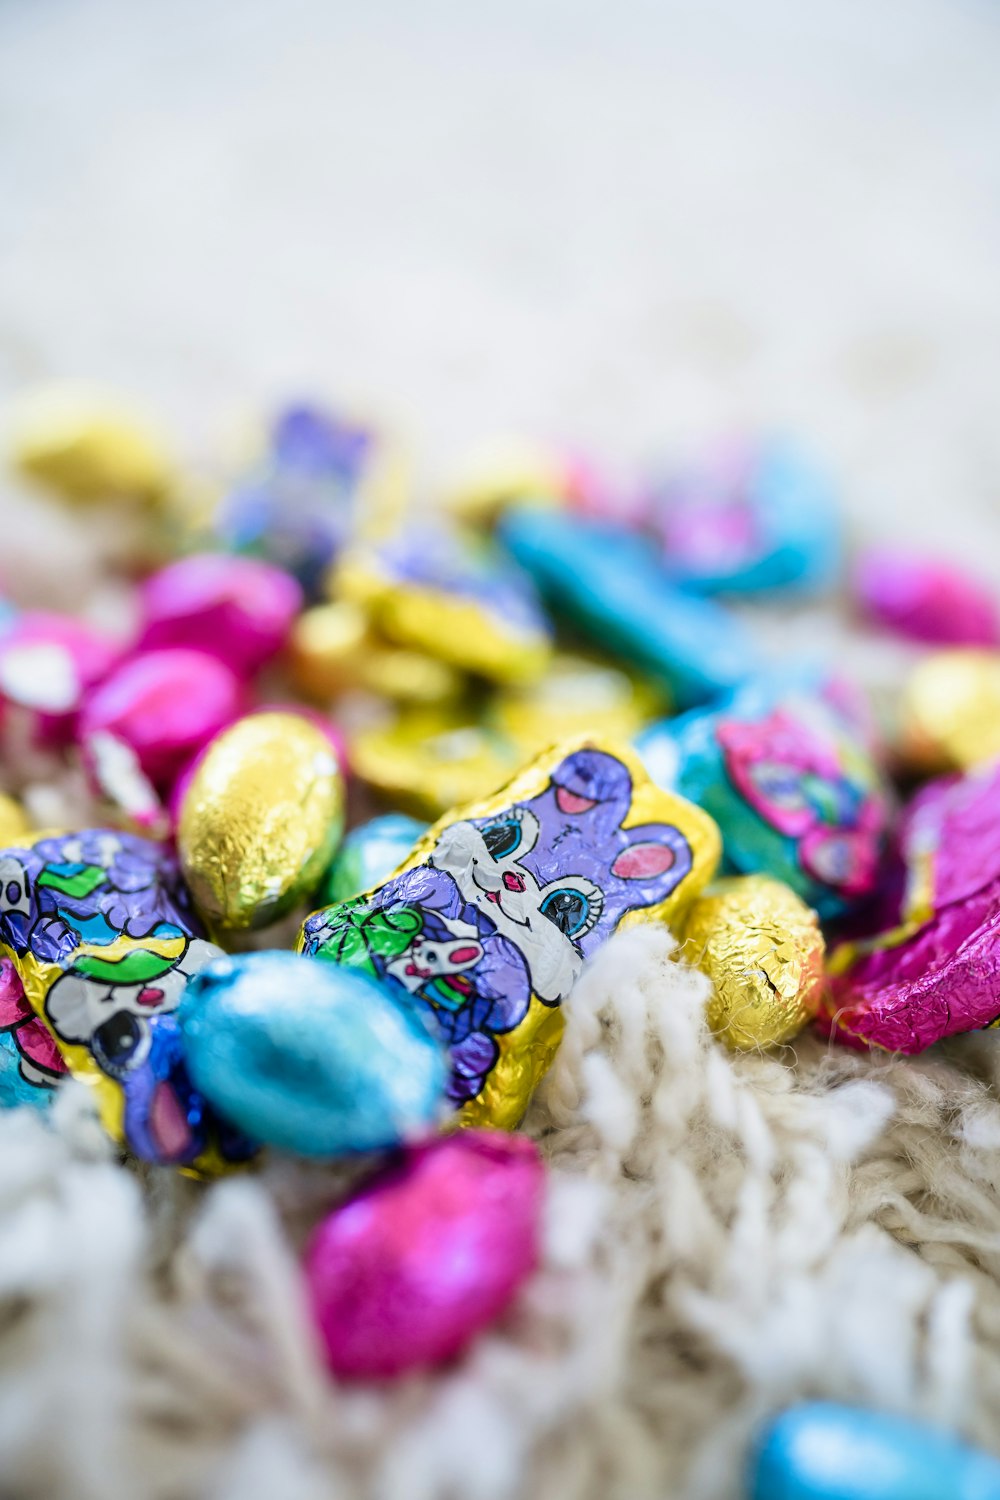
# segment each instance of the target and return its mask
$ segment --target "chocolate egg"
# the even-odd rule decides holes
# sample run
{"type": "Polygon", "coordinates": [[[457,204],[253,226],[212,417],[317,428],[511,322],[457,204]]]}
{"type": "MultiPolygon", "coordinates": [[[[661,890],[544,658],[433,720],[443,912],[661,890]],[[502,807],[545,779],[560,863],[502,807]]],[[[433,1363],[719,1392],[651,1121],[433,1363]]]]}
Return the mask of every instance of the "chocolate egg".
{"type": "Polygon", "coordinates": [[[446,1077],[444,1053],[417,1013],[372,978],[281,950],[220,958],[203,971],[197,984],[190,988],[179,1015],[188,1067],[194,1083],[225,1117],[258,1141],[305,1156],[331,1157],[388,1148],[433,1126],[439,1116],[446,1077]]]}
{"type": "Polygon", "coordinates": [[[26,812],[14,798],[4,793],[0,793],[0,848],[10,847],[24,842],[29,837],[31,825],[26,812]]]}
{"type": "Polygon", "coordinates": [[[142,619],[139,650],[166,647],[193,647],[218,657],[240,676],[250,677],[281,649],[302,603],[302,591],[297,581],[284,571],[258,559],[205,552],[182,558],[164,567],[143,583],[140,593],[142,619]]]}
{"type": "Polygon", "coordinates": [[[807,1402],[783,1412],[767,1424],[757,1436],[748,1466],[746,1500],[946,1500],[997,1500],[1000,1495],[1000,1463],[992,1454],[970,1447],[945,1430],[889,1412],[853,1408],[829,1402],[807,1402]]]}
{"type": "Polygon", "coordinates": [[[720,880],[695,901],[684,919],[679,956],[703,971],[714,983],[706,1014],[709,1028],[733,1050],[763,1048],[789,1041],[816,1015],[822,996],[824,943],[815,912],[781,882],[765,876],[755,875],[720,880]]]}
{"type": "Polygon", "coordinates": [[[344,785],[329,738],[306,718],[293,712],[272,711],[250,715],[236,722],[215,739],[192,775],[180,808],[177,837],[181,866],[197,906],[212,929],[231,930],[265,927],[315,890],[338,845],[343,825],[344,785]]]}
{"type": "Polygon", "coordinates": [[[27,998],[16,966],[10,958],[1,958],[0,963],[0,1106],[10,1108],[25,1104],[41,1109],[46,1109],[53,1099],[55,1088],[66,1075],[66,1067],[51,1032],[36,1014],[27,998]]]}
{"type": "Polygon", "coordinates": [[[452,1359],[503,1313],[538,1262],[545,1173],[535,1144],[523,1137],[471,1131],[405,1150],[336,1209],[314,1230],[305,1255],[305,1278],[312,1310],[333,1372],[349,1378],[386,1378],[452,1359]]]}
{"type": "Polygon", "coordinates": [[[343,599],[331,604],[314,606],[299,617],[291,632],[287,659],[293,682],[302,694],[323,704],[350,689],[364,689],[404,703],[435,704],[458,697],[464,680],[454,668],[426,653],[389,644],[375,636],[364,609],[343,599]]]}
{"type": "Polygon", "coordinates": [[[923,773],[969,769],[1000,755],[1000,652],[970,648],[939,651],[928,655],[916,666],[902,689],[899,718],[900,751],[908,764],[923,773]]]}
{"type": "Polygon", "coordinates": [[[574,736],[598,731],[610,737],[631,740],[650,719],[666,710],[666,696],[612,663],[584,655],[556,652],[548,670],[539,683],[498,693],[488,710],[488,721],[526,758],[536,755],[549,745],[574,736]]]}
{"type": "Polygon", "coordinates": [[[0,637],[0,698],[8,715],[16,715],[26,721],[32,740],[44,746],[63,746],[73,738],[80,709],[87,695],[113,671],[122,654],[122,647],[103,632],[71,616],[44,611],[24,611],[0,637]]]}
{"type": "Polygon", "coordinates": [[[452,709],[407,709],[385,724],[378,723],[357,729],[347,738],[350,763],[357,776],[390,802],[416,815],[432,819],[463,802],[487,792],[500,783],[516,761],[516,752],[509,742],[473,718],[471,711],[458,706],[452,709]]]}
{"type": "Polygon", "coordinates": [[[51,487],[70,500],[88,501],[122,497],[148,502],[162,499],[173,479],[173,466],[165,442],[151,426],[115,398],[82,387],[54,386],[30,393],[16,404],[10,419],[8,438],[12,462],[22,473],[51,487]]]}
{"type": "Polygon", "coordinates": [[[330,962],[359,969],[381,980],[431,1021],[451,1052],[448,1098],[466,1123],[513,1127],[522,1118],[532,1091],[552,1060],[562,1032],[561,1002],[569,995],[585,961],[621,926],[641,921],[677,919],[715,872],[720,846],[718,828],[703,810],[651,784],[636,756],[617,742],[585,739],[550,749],[489,798],[450,811],[417,842],[405,864],[381,885],[356,898],[316,911],[303,925],[300,948],[330,962]]]}

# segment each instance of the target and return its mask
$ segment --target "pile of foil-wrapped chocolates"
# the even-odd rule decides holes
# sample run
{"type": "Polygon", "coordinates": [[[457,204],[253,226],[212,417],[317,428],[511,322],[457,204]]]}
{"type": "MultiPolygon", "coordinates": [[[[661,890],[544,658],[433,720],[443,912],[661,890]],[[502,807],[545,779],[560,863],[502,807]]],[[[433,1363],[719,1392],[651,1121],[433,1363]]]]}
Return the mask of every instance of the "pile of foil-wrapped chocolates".
{"type": "Polygon", "coordinates": [[[322,1159],[373,1155],[374,1167],[313,1233],[303,1269],[331,1368],[343,1377],[385,1377],[450,1359],[505,1309],[537,1259],[545,1179],[536,1146],[515,1131],[561,1041],[564,1005],[586,962],[620,926],[664,922],[678,940],[678,956],[710,977],[706,1027],[733,1050],[785,1045],[810,1023],[835,1042],[908,1053],[999,1019],[1000,619],[989,588],[939,559],[873,547],[848,563],[841,515],[827,476],[795,445],[773,438],[717,443],[684,467],[622,484],[576,454],[528,445],[496,453],[433,505],[414,503],[399,446],[374,424],[308,403],[282,410],[224,482],[180,465],[162,436],[120,404],[82,390],[32,393],[10,413],[6,436],[12,472],[69,507],[117,517],[128,540],[113,563],[132,609],[117,634],[90,618],[5,605],[0,625],[0,728],[10,791],[26,765],[87,777],[87,826],[40,827],[13,794],[0,801],[0,1102],[45,1108],[67,1074],[89,1084],[106,1130],[132,1156],[202,1176],[249,1165],[265,1147],[322,1159]],[[878,726],[861,692],[794,638],[780,660],[767,658],[729,599],[790,603],[820,596],[913,643],[913,669],[878,726]]]}

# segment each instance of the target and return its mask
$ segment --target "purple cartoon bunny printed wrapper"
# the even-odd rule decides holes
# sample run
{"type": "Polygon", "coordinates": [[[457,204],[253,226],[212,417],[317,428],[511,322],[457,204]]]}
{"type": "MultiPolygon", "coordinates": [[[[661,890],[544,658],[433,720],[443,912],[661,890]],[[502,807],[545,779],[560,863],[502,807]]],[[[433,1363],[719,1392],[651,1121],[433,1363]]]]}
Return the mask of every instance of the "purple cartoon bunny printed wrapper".
{"type": "Polygon", "coordinates": [[[669,920],[693,900],[715,872],[720,852],[720,836],[712,818],[684,799],[654,786],[631,750],[589,738],[546,752],[496,795],[446,815],[417,843],[409,861],[384,884],[355,899],[322,909],[306,920],[299,940],[302,952],[365,969],[417,1006],[449,1047],[452,1065],[448,1096],[466,1124],[513,1127],[521,1120],[531,1093],[550,1063],[564,1027],[560,1007],[588,959],[620,925],[639,920],[669,920]]]}

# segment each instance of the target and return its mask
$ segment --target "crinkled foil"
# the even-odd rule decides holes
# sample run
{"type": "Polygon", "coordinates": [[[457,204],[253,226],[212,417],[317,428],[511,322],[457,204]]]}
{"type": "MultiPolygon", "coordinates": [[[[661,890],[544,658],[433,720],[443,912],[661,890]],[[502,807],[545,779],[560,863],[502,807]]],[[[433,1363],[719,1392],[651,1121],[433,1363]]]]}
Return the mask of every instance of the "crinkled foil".
{"type": "Polygon", "coordinates": [[[463,1123],[512,1128],[522,1119],[531,1094],[552,1060],[563,1029],[562,1006],[585,962],[619,927],[636,922],[674,919],[699,894],[716,869],[722,840],[713,819],[685,799],[653,786],[635,753],[615,741],[587,737],[557,746],[535,759],[498,793],[449,812],[415,844],[411,857],[388,880],[361,896],[320,910],[306,920],[299,941],[303,952],[359,968],[394,987],[422,1012],[449,1048],[452,1065],[449,1096],[463,1123]]]}
{"type": "Polygon", "coordinates": [[[178,828],[178,846],[182,869],[197,907],[212,930],[233,931],[267,926],[316,889],[337,848],[343,828],[344,785],[332,748],[322,731],[300,715],[276,711],[249,715],[218,736],[197,768],[182,803],[178,828]]]}
{"type": "Polygon", "coordinates": [[[694,903],[685,920],[680,957],[700,968],[714,983],[707,1010],[709,1028],[733,1050],[763,1048],[783,1043],[794,1037],[816,1014],[822,995],[824,943],[816,915],[788,886],[767,876],[751,875],[719,881],[694,903]]]}
{"type": "Polygon", "coordinates": [[[359,729],[349,736],[349,760],[354,773],[393,805],[426,820],[438,818],[449,809],[489,792],[514,768],[514,748],[460,710],[405,710],[392,722],[359,729]]]}

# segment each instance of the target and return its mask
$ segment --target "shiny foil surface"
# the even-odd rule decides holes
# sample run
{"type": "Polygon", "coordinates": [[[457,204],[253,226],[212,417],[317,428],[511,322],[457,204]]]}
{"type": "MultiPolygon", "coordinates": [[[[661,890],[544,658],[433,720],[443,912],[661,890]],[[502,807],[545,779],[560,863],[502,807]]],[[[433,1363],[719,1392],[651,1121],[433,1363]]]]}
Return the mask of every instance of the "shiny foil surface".
{"type": "Polygon", "coordinates": [[[514,1128],[523,1115],[532,1091],[549,1065],[562,1034],[561,1006],[586,960],[619,927],[635,921],[675,920],[714,875],[720,852],[719,830],[709,816],[682,798],[653,786],[634,753],[615,741],[588,738],[559,745],[532,761],[498,793],[445,814],[415,846],[406,864],[387,881],[353,900],[323,908],[304,922],[300,948],[327,961],[357,967],[390,985],[428,1018],[450,1050],[452,1067],[447,1096],[465,1123],[514,1128]]]}
{"type": "Polygon", "coordinates": [[[546,746],[576,736],[594,733],[630,741],[645,723],[666,709],[665,694],[616,665],[595,657],[557,651],[540,683],[499,692],[488,710],[489,721],[505,739],[514,745],[522,759],[539,754],[546,746]]]}
{"type": "Polygon", "coordinates": [[[965,770],[1000,755],[1000,652],[975,649],[956,649],[934,652],[917,665],[904,686],[900,710],[900,752],[907,763],[921,772],[965,770]]]}
{"type": "Polygon", "coordinates": [[[1000,1015],[1000,764],[992,763],[961,776],[942,778],[927,784],[908,807],[900,827],[898,840],[906,875],[896,923],[873,937],[840,944],[831,955],[829,984],[824,1006],[827,1027],[856,1040],[905,1053],[917,1053],[946,1036],[996,1024],[1000,1015]]]}
{"type": "Polygon", "coordinates": [[[337,848],[344,825],[344,782],[328,736],[299,713],[275,711],[254,714],[237,721],[211,744],[192,776],[180,807],[177,840],[182,869],[197,907],[211,930],[232,931],[268,926],[316,889],[337,848]]]}
{"type": "Polygon", "coordinates": [[[695,901],[684,921],[679,956],[705,973],[714,983],[706,1014],[709,1028],[733,1050],[764,1048],[789,1041],[815,1016],[822,997],[824,942],[815,913],[783,883],[760,874],[720,880],[695,901]]]}
{"type": "Polygon", "coordinates": [[[0,916],[0,954],[10,960],[0,1004],[19,1057],[19,1077],[45,1085],[57,1082],[66,1069],[94,1090],[102,1122],[112,1138],[146,1161],[177,1165],[197,1173],[212,1173],[247,1160],[256,1148],[215,1114],[190,1080],[174,1012],[189,980],[221,951],[204,940],[174,859],[156,843],[106,828],[38,838],[30,845],[0,851],[0,882],[5,896],[0,916]]]}
{"type": "Polygon", "coordinates": [[[390,1148],[434,1128],[441,1114],[447,1069],[445,1053],[420,1016],[370,976],[286,951],[262,951],[216,959],[189,988],[178,1013],[188,1067],[195,1084],[224,1117],[255,1140],[303,1156],[329,1158],[390,1148]]]}
{"type": "Polygon", "coordinates": [[[741,873],[767,873],[784,881],[825,919],[840,915],[868,899],[878,886],[891,806],[890,787],[877,759],[864,706],[840,679],[799,669],[756,679],[719,704],[651,725],[635,741],[654,780],[690,798],[711,813],[721,828],[727,865],[741,873]]]}
{"type": "Polygon", "coordinates": [[[479,1332],[500,1317],[538,1261],[545,1184],[543,1165],[534,1141],[485,1131],[470,1131],[403,1151],[317,1227],[307,1247],[304,1267],[311,1308],[332,1370],[346,1378],[391,1378],[455,1358],[479,1332]]]}
{"type": "Polygon", "coordinates": [[[381,883],[408,859],[415,844],[427,832],[427,823],[400,813],[388,813],[369,820],[351,830],[346,836],[317,893],[321,904],[330,904],[350,899],[381,883]]]}
{"type": "Polygon", "coordinates": [[[341,599],[334,603],[315,606],[304,612],[292,627],[287,657],[291,677],[301,693],[323,704],[351,689],[363,689],[401,703],[436,704],[454,699],[462,692],[464,677],[454,668],[430,654],[386,643],[371,629],[367,615],[360,606],[341,599]]]}
{"type": "Polygon", "coordinates": [[[349,761],[355,774],[386,800],[422,819],[434,820],[453,807],[489,792],[509,774],[516,762],[516,752],[506,740],[477,721],[470,710],[459,705],[452,709],[404,709],[392,720],[355,730],[348,739],[349,761]]]}
{"type": "Polygon", "coordinates": [[[458,669],[500,683],[532,682],[543,674],[552,650],[551,629],[529,578],[502,553],[486,541],[440,522],[402,528],[376,543],[354,549],[343,557],[335,572],[334,587],[339,595],[362,605],[379,631],[397,644],[434,656],[458,669]]]}
{"type": "Polygon", "coordinates": [[[47,486],[71,501],[90,502],[121,497],[152,504],[163,500],[173,482],[173,464],[163,438],[139,416],[100,392],[70,385],[47,387],[20,399],[11,411],[8,435],[12,462],[22,474],[47,486]]]}

